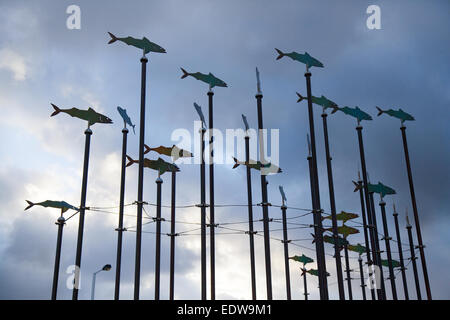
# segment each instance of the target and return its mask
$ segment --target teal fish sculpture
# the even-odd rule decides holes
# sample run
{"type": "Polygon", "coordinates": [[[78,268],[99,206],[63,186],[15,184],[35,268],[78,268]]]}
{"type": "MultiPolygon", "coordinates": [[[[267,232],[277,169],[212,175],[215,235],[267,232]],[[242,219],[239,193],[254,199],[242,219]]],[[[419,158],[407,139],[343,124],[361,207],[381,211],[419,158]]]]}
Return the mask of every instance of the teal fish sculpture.
{"type": "Polygon", "coordinates": [[[392,188],[389,187],[385,185],[380,182],[379,181],[376,185],[368,183],[368,190],[371,194],[372,192],[375,193],[380,194],[381,197],[383,197],[386,195],[391,195],[396,194],[396,191],[392,188]]]}
{"type": "Polygon", "coordinates": [[[111,44],[117,41],[120,41],[128,45],[130,45],[143,50],[145,55],[146,54],[150,52],[162,53],[166,53],[166,50],[157,44],[150,41],[145,37],[141,39],[137,39],[129,36],[127,37],[120,38],[109,32],[108,33],[111,38],[108,44],[111,44]]]}
{"type": "Polygon", "coordinates": [[[345,107],[339,108],[335,108],[332,112],[332,114],[339,110],[346,114],[356,118],[358,121],[359,122],[363,120],[373,120],[371,116],[365,112],[363,111],[357,106],[355,108],[351,108],[346,106],[345,107]]]}
{"type": "MultiPolygon", "coordinates": [[[[158,171],[160,175],[164,174],[166,172],[178,172],[181,170],[175,164],[169,163],[160,158],[156,160],[151,160],[147,158],[144,158],[144,167],[145,167],[158,171]]],[[[127,155],[128,162],[126,166],[130,166],[135,163],[139,163],[139,160],[134,160],[130,157],[127,155]]]]}
{"type": "MultiPolygon", "coordinates": [[[[394,268],[401,268],[401,266],[400,262],[395,260],[391,260],[392,262],[393,269],[394,268]]],[[[389,267],[389,263],[388,260],[383,260],[382,258],[381,262],[382,266],[389,267]]]]}
{"type": "Polygon", "coordinates": [[[402,124],[406,121],[414,121],[415,119],[413,116],[405,112],[400,108],[399,110],[395,110],[391,109],[387,110],[383,110],[377,106],[378,113],[377,116],[379,116],[383,114],[384,113],[396,118],[400,119],[402,124]]]}
{"type": "MultiPolygon", "coordinates": [[[[301,276],[303,276],[305,272],[315,276],[319,276],[319,271],[316,269],[310,269],[308,270],[302,269],[302,273],[301,276]]],[[[327,277],[331,275],[328,272],[327,271],[326,274],[327,277]]]]}
{"type": "Polygon", "coordinates": [[[53,107],[55,111],[51,114],[51,118],[52,117],[62,112],[74,117],[87,121],[88,121],[89,126],[90,126],[96,123],[102,123],[111,124],[112,120],[106,116],[96,112],[94,109],[90,108],[87,110],[81,110],[77,108],[64,109],[60,109],[60,108],[53,104],[51,104],[53,107]]]}
{"type": "Polygon", "coordinates": [[[206,123],[204,115],[203,115],[201,107],[196,103],[194,101],[193,105],[194,103],[194,108],[195,108],[199,116],[202,123],[202,128],[206,128],[206,123]]]}
{"type": "Polygon", "coordinates": [[[361,255],[365,253],[366,253],[367,250],[366,247],[365,247],[358,243],[357,245],[348,245],[348,250],[359,253],[359,255],[361,255]]]}
{"type": "Polygon", "coordinates": [[[303,265],[304,266],[309,263],[315,262],[314,261],[312,258],[308,257],[303,254],[300,256],[298,256],[296,255],[292,257],[289,257],[289,259],[294,260],[294,261],[302,263],[303,265]]]}
{"type": "MultiPolygon", "coordinates": [[[[324,242],[334,245],[338,245],[340,247],[344,247],[342,246],[347,245],[350,243],[345,239],[343,238],[338,236],[338,237],[336,242],[333,236],[325,235],[323,237],[324,242]]],[[[313,244],[315,241],[316,240],[313,240],[313,244]]]]}
{"type": "Polygon", "coordinates": [[[145,155],[151,151],[154,151],[160,154],[161,154],[172,157],[174,161],[177,161],[179,158],[184,157],[193,157],[193,154],[188,151],[185,150],[178,147],[178,146],[174,145],[171,147],[160,146],[158,147],[152,148],[145,144],[144,145],[145,150],[144,153],[145,155]]]}
{"type": "Polygon", "coordinates": [[[263,164],[259,161],[250,160],[248,163],[243,161],[240,161],[233,157],[235,164],[233,165],[233,169],[237,168],[239,165],[243,165],[247,166],[252,169],[254,169],[260,171],[266,169],[266,171],[270,170],[270,172],[275,173],[281,173],[282,169],[275,165],[270,163],[264,164],[263,164]]]}
{"type": "MultiPolygon", "coordinates": [[[[338,107],[338,105],[333,101],[326,98],[325,96],[321,95],[321,97],[312,96],[312,102],[317,105],[321,106],[325,109],[331,108],[332,109],[337,111],[338,107]]],[[[296,92],[296,93],[298,97],[297,103],[302,101],[303,100],[307,100],[307,97],[302,96],[300,93],[296,92]]]]}
{"type": "MultiPolygon", "coordinates": [[[[359,217],[359,215],[354,213],[344,212],[346,211],[341,211],[340,213],[336,214],[336,218],[337,220],[346,222],[347,221],[359,217]]],[[[322,217],[322,220],[327,219],[333,220],[331,215],[328,216],[326,216],[322,217]]]]}
{"type": "MultiPolygon", "coordinates": [[[[339,234],[342,234],[345,239],[350,235],[359,233],[359,230],[355,228],[347,226],[348,225],[342,225],[337,228],[339,234]]],[[[325,228],[324,230],[332,232],[332,228],[325,228]]]]}
{"type": "Polygon", "coordinates": [[[311,56],[306,52],[304,53],[306,54],[300,54],[294,51],[290,53],[284,53],[280,50],[276,48],[275,49],[278,54],[278,55],[276,59],[277,61],[285,56],[289,57],[294,60],[303,63],[309,68],[314,66],[315,67],[319,67],[323,68],[324,66],[321,62],[311,56]]]}
{"type": "Polygon", "coordinates": [[[119,106],[118,105],[117,109],[123,120],[125,124],[127,124],[133,128],[133,132],[135,135],[135,126],[136,125],[132,124],[130,117],[127,114],[126,109],[124,109],[119,106]]]}
{"type": "Polygon", "coordinates": [[[209,84],[209,85],[211,89],[215,87],[215,86],[222,87],[228,87],[228,85],[222,80],[216,77],[211,73],[207,74],[205,74],[198,72],[192,73],[188,73],[185,69],[181,68],[180,69],[182,70],[183,74],[180,79],[183,79],[189,76],[191,76],[196,79],[206,83],[209,84]]]}
{"type": "Polygon", "coordinates": [[[62,213],[63,213],[70,209],[77,211],[79,210],[79,209],[72,205],[64,201],[59,201],[47,200],[42,202],[36,203],[34,203],[28,200],[25,201],[29,204],[28,205],[24,210],[27,210],[36,205],[44,207],[49,207],[54,208],[61,209],[62,213]]]}

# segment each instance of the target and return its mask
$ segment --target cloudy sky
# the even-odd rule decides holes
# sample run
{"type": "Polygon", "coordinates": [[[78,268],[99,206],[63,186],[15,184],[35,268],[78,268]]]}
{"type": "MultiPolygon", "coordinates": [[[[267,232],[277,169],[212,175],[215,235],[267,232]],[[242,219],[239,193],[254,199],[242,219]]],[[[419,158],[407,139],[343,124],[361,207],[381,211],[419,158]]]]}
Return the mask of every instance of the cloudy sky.
{"type": "MultiPolygon", "coordinates": [[[[269,202],[279,205],[281,201],[277,186],[284,185],[290,207],[311,208],[306,139],[308,128],[306,103],[297,104],[295,92],[305,93],[304,66],[287,58],[276,61],[275,47],[287,51],[308,52],[324,63],[325,69],[312,69],[313,95],[325,95],[340,105],[359,106],[373,116],[374,120],[365,122],[363,130],[368,171],[373,182],[381,181],[395,189],[398,195],[386,197],[390,230],[393,235],[392,204],[397,204],[405,243],[405,210],[412,212],[400,131],[398,121],[387,116],[376,117],[376,105],[386,108],[400,108],[414,115],[416,121],[406,123],[413,173],[432,290],[434,298],[449,299],[450,259],[448,252],[450,220],[448,215],[450,182],[449,115],[450,90],[449,55],[450,5],[448,1],[235,1],[134,1],[131,6],[119,1],[19,1],[5,0],[0,3],[0,111],[0,149],[0,299],[49,299],[51,293],[58,210],[35,207],[24,213],[25,201],[64,200],[76,206],[80,199],[85,122],[63,114],[50,118],[52,102],[61,107],[92,108],[113,118],[114,124],[93,126],[87,204],[92,207],[117,207],[119,195],[121,138],[122,121],[115,107],[125,107],[135,124],[139,122],[140,80],[140,52],[119,42],[109,46],[107,30],[119,36],[146,37],[164,47],[168,54],[149,54],[145,143],[153,146],[172,145],[171,136],[175,129],[185,129],[192,133],[197,116],[192,105],[194,101],[202,106],[207,117],[207,87],[191,78],[180,80],[180,66],[190,71],[211,72],[228,83],[229,88],[215,88],[214,125],[221,130],[242,128],[241,113],[246,114],[251,127],[257,126],[255,66],[261,71],[265,127],[279,130],[279,162],[284,172],[268,178],[269,202]],[[66,7],[75,3],[81,7],[81,30],[68,30],[66,7]],[[366,8],[373,4],[381,7],[381,30],[368,30],[366,8]]],[[[329,129],[335,184],[337,209],[359,213],[360,207],[351,180],[357,177],[359,157],[354,120],[340,112],[329,117],[329,129]]],[[[243,299],[251,297],[248,236],[225,234],[227,230],[219,229],[217,239],[217,298],[243,299]]],[[[117,208],[99,212],[88,211],[86,215],[80,299],[89,299],[92,273],[107,263],[115,265],[117,208]]],[[[177,238],[175,296],[180,299],[200,299],[200,239],[197,230],[177,238]]],[[[245,169],[219,163],[215,170],[216,204],[246,204],[245,169]]],[[[124,225],[131,228],[124,234],[121,298],[130,300],[133,295],[136,207],[129,205],[124,225]]],[[[141,299],[152,299],[154,292],[154,224],[144,225],[142,256],[141,299]]],[[[66,269],[74,263],[78,220],[77,215],[65,225],[58,299],[71,299],[71,290],[66,288],[66,269]]],[[[180,164],[181,171],[177,177],[177,205],[191,205],[199,202],[199,165],[180,164]]],[[[320,109],[315,107],[319,175],[322,207],[329,212],[329,202],[320,109]]],[[[285,299],[283,248],[279,240],[271,242],[274,298],[285,299]]],[[[305,239],[290,246],[290,253],[315,257],[309,229],[298,229],[290,223],[289,239],[305,239]]],[[[199,208],[177,209],[177,231],[196,230],[199,219],[199,208]]],[[[98,274],[96,298],[112,299],[114,291],[114,270],[98,274]]],[[[262,237],[256,237],[256,246],[258,298],[266,298],[262,237]]],[[[246,207],[216,208],[217,223],[238,222],[247,219],[246,207]]],[[[163,235],[161,297],[168,298],[169,237],[163,235]]],[[[126,204],[135,201],[137,192],[137,165],[127,169],[126,204]]],[[[156,202],[155,171],[145,170],[144,199],[151,203],[156,202]]],[[[302,299],[303,288],[298,265],[291,261],[293,299],[302,299]]],[[[337,298],[336,275],[332,256],[327,256],[330,297],[337,298]]],[[[253,172],[253,196],[255,204],[262,201],[258,175],[253,172]]],[[[138,136],[130,133],[128,155],[138,157],[138,136]]],[[[170,177],[163,175],[163,205],[170,202],[170,177]]],[[[318,299],[317,280],[310,276],[311,299],[318,299]]],[[[273,238],[281,238],[280,223],[270,224],[273,238]]],[[[312,216],[289,220],[294,223],[312,223],[312,216]]],[[[360,298],[359,280],[353,280],[354,297],[360,298]]],[[[410,264],[407,273],[413,298],[412,268],[410,264]]],[[[279,220],[281,212],[272,206],[270,216],[279,220]]],[[[351,254],[351,267],[357,270],[357,255],[351,254]]],[[[364,237],[356,235],[348,240],[362,243],[364,237]]],[[[304,212],[288,210],[288,216],[294,217],[304,212]]],[[[155,207],[147,207],[148,216],[155,216],[155,207]]],[[[254,209],[255,219],[261,219],[261,209],[254,209]]],[[[245,231],[246,223],[232,226],[245,231]]],[[[169,218],[170,211],[163,208],[163,217],[169,218]]],[[[162,232],[168,232],[170,225],[166,221],[162,232]]],[[[396,246],[393,242],[394,259],[398,257],[396,246]]],[[[398,289],[401,293],[401,280],[397,278],[398,289]]],[[[334,250],[327,244],[327,254],[334,250]]]]}

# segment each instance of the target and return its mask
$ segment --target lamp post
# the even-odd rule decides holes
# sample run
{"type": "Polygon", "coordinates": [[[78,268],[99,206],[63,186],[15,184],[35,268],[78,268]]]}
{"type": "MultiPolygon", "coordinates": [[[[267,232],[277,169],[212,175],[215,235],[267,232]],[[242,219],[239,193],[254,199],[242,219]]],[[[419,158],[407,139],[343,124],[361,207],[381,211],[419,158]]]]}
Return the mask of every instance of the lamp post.
{"type": "Polygon", "coordinates": [[[92,281],[91,292],[91,300],[94,300],[95,290],[96,275],[100,272],[103,271],[109,271],[111,269],[111,265],[109,264],[107,264],[103,266],[102,269],[99,270],[93,273],[92,281]]]}

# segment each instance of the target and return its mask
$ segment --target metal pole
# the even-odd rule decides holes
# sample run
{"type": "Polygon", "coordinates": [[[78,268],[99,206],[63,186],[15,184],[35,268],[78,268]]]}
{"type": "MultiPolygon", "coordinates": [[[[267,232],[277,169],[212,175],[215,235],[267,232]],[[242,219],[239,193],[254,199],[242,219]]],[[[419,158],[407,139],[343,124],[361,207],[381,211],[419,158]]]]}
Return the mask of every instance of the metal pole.
{"type": "Polygon", "coordinates": [[[170,243],[170,282],[169,299],[174,301],[174,280],[175,260],[175,241],[176,231],[175,226],[176,228],[175,221],[176,217],[175,216],[175,211],[176,199],[175,195],[176,189],[176,172],[172,170],[172,178],[171,185],[172,189],[171,196],[171,229],[170,238],[171,236],[170,243]]]}
{"type": "Polygon", "coordinates": [[[157,189],[157,205],[156,228],[156,237],[155,260],[155,300],[159,300],[160,296],[160,277],[161,243],[161,189],[163,181],[158,173],[158,178],[156,179],[157,189]]]}
{"type": "Polygon", "coordinates": [[[128,130],[126,127],[122,130],[123,136],[122,151],[121,174],[120,196],[119,209],[119,218],[118,227],[116,230],[118,233],[117,248],[116,269],[115,288],[114,299],[119,301],[120,287],[121,261],[122,251],[123,230],[125,231],[123,227],[124,204],[125,184],[126,161],[127,139],[128,130]]]}
{"type": "Polygon", "coordinates": [[[80,209],[79,214],[79,223],[77,244],[75,266],[76,267],[75,272],[74,285],[73,289],[72,300],[78,300],[78,289],[80,284],[79,282],[80,278],[81,262],[82,247],[84,227],[85,210],[87,190],[88,169],[89,163],[90,139],[91,139],[92,131],[89,127],[84,132],[86,136],[85,143],[84,159],[83,172],[82,184],[80,209]]]}
{"type": "Polygon", "coordinates": [[[382,261],[381,256],[381,252],[379,240],[379,235],[377,226],[376,213],[375,207],[374,204],[374,193],[372,192],[373,193],[369,193],[371,209],[372,215],[373,227],[375,238],[376,249],[376,253],[379,269],[381,287],[381,291],[383,296],[384,301],[385,300],[387,299],[384,278],[384,273],[382,267],[383,269],[381,262],[382,261]]]}
{"type": "Polygon", "coordinates": [[[341,260],[340,249],[338,243],[338,229],[336,215],[336,208],[334,190],[333,176],[331,162],[332,159],[330,154],[327,123],[327,114],[324,109],[322,115],[323,121],[323,125],[325,145],[326,157],[329,191],[331,212],[332,222],[332,228],[333,236],[335,243],[334,247],[335,253],[336,269],[338,284],[339,296],[340,300],[345,300],[345,294],[343,281],[342,266],[341,260]]]}
{"type": "Polygon", "coordinates": [[[420,254],[423,274],[424,278],[427,295],[427,299],[431,300],[432,298],[429,279],[428,275],[425,255],[424,250],[418,213],[416,201],[413,181],[411,168],[408,148],[406,134],[406,128],[403,124],[400,129],[401,129],[406,163],[407,168],[410,191],[413,210],[415,226],[416,226],[416,233],[418,242],[418,246],[420,254]]]}
{"type": "Polygon", "coordinates": [[[410,250],[411,256],[410,258],[412,262],[416,290],[417,298],[418,300],[422,300],[420,286],[417,267],[415,251],[412,233],[412,227],[409,221],[408,216],[407,219],[407,227],[406,225],[408,235],[410,250]]]}
{"type": "Polygon", "coordinates": [[[409,296],[408,291],[406,274],[405,271],[406,269],[404,264],[403,251],[400,233],[398,218],[398,214],[395,209],[395,205],[394,207],[394,212],[393,214],[395,223],[396,235],[398,247],[401,270],[403,285],[405,300],[409,300],[409,296]]]}
{"type": "Polygon", "coordinates": [[[57,220],[56,225],[58,225],[57,241],[54,268],[54,272],[52,290],[52,300],[56,300],[57,296],[57,292],[58,282],[60,264],[61,250],[62,242],[63,228],[65,224],[65,218],[61,215],[57,220]]]}
{"type": "Polygon", "coordinates": [[[204,148],[205,150],[204,136],[206,129],[202,127],[201,132],[201,163],[200,167],[201,187],[201,205],[200,203],[201,210],[201,296],[202,300],[206,300],[207,296],[206,295],[207,288],[206,283],[206,214],[205,191],[205,169],[204,148]]]}
{"type": "Polygon", "coordinates": [[[323,241],[323,236],[322,219],[320,203],[319,186],[316,150],[315,138],[314,123],[312,103],[311,82],[311,74],[308,70],[305,74],[308,100],[308,108],[311,144],[311,154],[312,158],[311,169],[312,176],[314,183],[314,191],[315,195],[313,204],[314,216],[317,216],[316,221],[317,226],[316,231],[316,237],[317,264],[319,273],[319,288],[321,300],[328,300],[328,293],[325,258],[325,251],[323,241]]]}
{"type": "MultiPolygon", "coordinates": [[[[368,268],[369,273],[369,277],[372,277],[372,273],[370,273],[372,269],[371,267],[373,263],[371,256],[371,252],[369,244],[369,233],[370,235],[370,239],[373,240],[373,235],[371,229],[372,224],[372,220],[370,214],[366,219],[366,213],[364,200],[363,187],[363,183],[361,180],[359,172],[358,173],[358,183],[360,199],[363,224],[364,235],[366,251],[366,257],[368,268]],[[367,223],[367,219],[370,226],[370,228],[367,223]]],[[[372,285],[370,290],[372,299],[376,301],[375,290],[372,285]]],[[[373,241],[372,244],[373,246],[373,241]]]]}
{"type": "Polygon", "coordinates": [[[214,197],[214,175],[213,152],[211,149],[213,145],[213,97],[214,93],[211,89],[207,92],[209,103],[209,122],[210,142],[209,140],[210,148],[210,153],[209,157],[210,161],[209,168],[209,177],[210,199],[210,263],[210,279],[211,283],[210,287],[211,293],[211,300],[215,300],[215,226],[214,197]]]}
{"type": "Polygon", "coordinates": [[[363,300],[367,300],[366,295],[366,293],[365,286],[366,288],[364,276],[363,265],[361,256],[359,256],[358,261],[359,262],[360,278],[361,285],[359,286],[361,287],[363,300]]]}
{"type": "Polygon", "coordinates": [[[308,296],[309,294],[307,290],[307,284],[306,269],[304,266],[302,270],[303,272],[303,277],[304,287],[304,291],[305,301],[309,300],[308,299],[308,296]]]}
{"type": "Polygon", "coordinates": [[[389,269],[389,278],[391,285],[392,294],[393,300],[398,300],[395,280],[395,276],[393,267],[392,262],[392,258],[390,244],[390,240],[393,240],[392,239],[389,235],[385,209],[386,204],[382,198],[379,204],[381,209],[383,226],[384,234],[385,245],[387,254],[388,265],[389,269]]]}
{"type": "Polygon", "coordinates": [[[351,275],[351,271],[349,263],[348,246],[345,242],[344,247],[345,260],[346,268],[346,275],[348,294],[348,298],[349,300],[353,300],[352,291],[352,286],[351,279],[352,281],[351,275]]]}
{"type": "MultiPolygon", "coordinates": [[[[251,275],[252,293],[252,299],[256,301],[256,285],[255,258],[254,239],[253,218],[252,190],[251,183],[251,169],[247,164],[246,168],[247,178],[248,207],[249,226],[249,230],[250,254],[251,275]]],[[[249,164],[249,137],[247,134],[245,137],[246,163],[249,164]]]]}
{"type": "MultiPolygon", "coordinates": [[[[365,155],[362,134],[362,126],[358,123],[356,128],[358,136],[359,147],[360,155],[361,167],[363,175],[363,186],[365,199],[366,209],[367,214],[369,218],[369,223],[373,224],[370,229],[371,231],[371,244],[373,256],[373,261],[375,265],[377,265],[381,272],[381,263],[378,262],[376,251],[377,251],[376,240],[378,237],[374,229],[374,222],[371,223],[370,219],[373,218],[371,209],[369,193],[368,188],[368,183],[366,167],[365,159],[365,155]]],[[[384,296],[383,295],[381,288],[377,288],[377,295],[379,300],[382,300],[384,296]]]]}
{"type": "MultiPolygon", "coordinates": [[[[269,218],[268,207],[267,184],[266,177],[263,173],[261,176],[262,202],[261,204],[263,213],[263,225],[264,237],[265,259],[266,280],[267,294],[267,300],[272,300],[272,288],[271,265],[270,249],[269,218]]],[[[257,100],[258,125],[259,133],[260,152],[264,157],[263,148],[263,127],[262,104],[262,98],[263,96],[261,92],[258,92],[255,96],[257,100]]],[[[264,159],[260,156],[261,163],[264,159]]]]}
{"type": "Polygon", "coordinates": [[[144,156],[145,112],[146,78],[146,64],[149,60],[144,56],[140,60],[142,65],[141,74],[141,94],[140,127],[139,154],[138,184],[137,214],[136,241],[135,268],[134,293],[134,300],[139,300],[140,283],[141,251],[142,229],[143,194],[144,162],[144,156]]]}
{"type": "Polygon", "coordinates": [[[287,207],[283,204],[281,208],[282,213],[283,235],[283,240],[282,242],[284,246],[285,267],[286,287],[287,296],[287,300],[291,300],[291,291],[290,280],[289,259],[288,245],[290,242],[290,240],[288,240],[287,227],[286,215],[286,211],[287,207]]]}

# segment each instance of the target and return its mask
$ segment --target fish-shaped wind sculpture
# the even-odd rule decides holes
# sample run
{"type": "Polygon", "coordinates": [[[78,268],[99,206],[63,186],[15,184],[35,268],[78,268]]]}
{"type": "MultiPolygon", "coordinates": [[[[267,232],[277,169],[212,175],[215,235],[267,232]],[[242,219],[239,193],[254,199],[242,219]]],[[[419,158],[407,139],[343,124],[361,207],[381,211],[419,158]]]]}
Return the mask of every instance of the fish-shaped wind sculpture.
{"type": "Polygon", "coordinates": [[[246,117],[243,113],[242,116],[242,117],[244,124],[246,132],[247,131],[249,130],[249,125],[246,117]]]}
{"type": "Polygon", "coordinates": [[[405,112],[400,108],[399,110],[395,110],[391,109],[387,110],[383,110],[377,106],[378,113],[377,116],[379,116],[383,114],[384,113],[396,118],[400,119],[402,124],[406,121],[414,121],[415,119],[413,116],[405,112]]]}
{"type": "Polygon", "coordinates": [[[310,56],[306,51],[305,54],[301,54],[294,51],[290,53],[284,53],[280,50],[276,48],[275,49],[279,55],[277,56],[276,60],[278,60],[285,56],[289,57],[294,60],[298,61],[305,64],[306,65],[308,69],[313,66],[316,67],[322,67],[323,69],[324,65],[321,62],[311,56],[310,56]]]}
{"type": "Polygon", "coordinates": [[[190,152],[180,148],[178,146],[174,145],[171,147],[160,146],[158,147],[152,148],[145,144],[144,145],[145,149],[144,154],[146,154],[151,151],[154,151],[160,154],[166,155],[172,157],[174,162],[175,161],[182,157],[193,157],[193,154],[190,152]]]}
{"type": "Polygon", "coordinates": [[[205,118],[202,111],[201,107],[196,103],[194,101],[193,105],[194,103],[194,108],[195,108],[199,116],[202,123],[202,127],[205,128],[206,128],[206,123],[205,118]]]}
{"type": "Polygon", "coordinates": [[[368,183],[368,190],[371,194],[371,192],[379,194],[382,198],[386,195],[391,195],[396,194],[396,191],[393,189],[385,185],[380,182],[379,181],[376,185],[368,183]]]}
{"type": "MultiPolygon", "coordinates": [[[[401,266],[400,262],[395,260],[391,260],[392,262],[393,269],[394,268],[401,268],[401,266]]],[[[389,261],[387,260],[383,260],[382,258],[381,262],[382,266],[389,267],[389,261]]]]}
{"type": "MultiPolygon", "coordinates": [[[[170,163],[169,163],[160,158],[156,160],[151,160],[147,158],[144,158],[144,167],[145,167],[158,171],[160,175],[164,174],[166,172],[177,172],[181,170],[174,164],[170,163]]],[[[130,166],[135,163],[139,163],[139,160],[134,160],[130,157],[127,155],[128,162],[126,166],[130,166]]]]}
{"type": "Polygon", "coordinates": [[[301,256],[297,256],[296,254],[295,256],[288,258],[290,259],[303,264],[304,267],[306,264],[314,262],[314,260],[312,258],[308,257],[303,254],[301,256]]]}
{"type": "Polygon", "coordinates": [[[283,187],[283,186],[280,185],[279,188],[280,193],[282,197],[282,200],[283,206],[287,200],[283,187]]]}
{"type": "MultiPolygon", "coordinates": [[[[322,106],[324,110],[329,108],[333,109],[333,111],[338,109],[338,106],[334,101],[330,100],[324,96],[322,94],[321,97],[312,96],[312,102],[317,105],[322,106]]],[[[296,92],[296,93],[298,97],[297,103],[307,99],[307,97],[302,96],[300,93],[296,92]]]]}
{"type": "Polygon", "coordinates": [[[118,105],[117,109],[124,122],[124,126],[125,125],[127,124],[133,128],[133,132],[135,135],[135,125],[133,124],[132,123],[130,118],[127,113],[126,109],[122,108],[119,106],[118,105]]]}
{"type": "Polygon", "coordinates": [[[189,76],[191,76],[198,80],[199,80],[208,84],[212,90],[215,86],[222,87],[228,87],[226,83],[222,80],[216,77],[211,73],[207,74],[205,74],[198,72],[192,73],[188,73],[185,69],[181,68],[180,69],[182,70],[183,74],[180,79],[183,79],[189,76]]]}
{"type": "MultiPolygon", "coordinates": [[[[342,225],[337,228],[339,234],[342,234],[344,238],[346,238],[350,235],[359,233],[359,230],[355,228],[347,226],[348,225],[342,225]]],[[[324,229],[324,230],[332,232],[332,231],[333,228],[330,228],[332,227],[324,229]]]]}
{"type": "Polygon", "coordinates": [[[120,41],[128,45],[130,45],[143,50],[145,55],[146,54],[150,52],[162,53],[166,53],[166,50],[157,44],[150,41],[145,37],[141,39],[134,38],[130,36],[121,38],[122,37],[117,37],[113,34],[109,32],[108,33],[111,38],[108,44],[111,44],[117,41],[120,41]]]}
{"type": "Polygon", "coordinates": [[[244,165],[249,167],[249,168],[261,171],[261,174],[265,175],[270,174],[281,173],[282,169],[275,165],[270,163],[270,162],[266,164],[263,164],[259,161],[249,160],[249,162],[243,161],[238,161],[234,156],[233,158],[235,164],[233,165],[233,169],[237,168],[240,165],[244,165]]]}
{"type": "Polygon", "coordinates": [[[79,210],[79,209],[72,205],[64,201],[59,201],[47,200],[42,202],[36,203],[34,203],[28,200],[25,201],[29,204],[28,205],[24,210],[27,210],[36,205],[44,207],[49,207],[54,208],[61,209],[62,214],[63,213],[70,209],[77,211],[79,210]]]}
{"type": "Polygon", "coordinates": [[[359,253],[359,255],[365,254],[367,250],[366,247],[365,247],[358,243],[357,245],[353,245],[349,244],[347,248],[348,248],[348,250],[359,253]]]}
{"type": "MultiPolygon", "coordinates": [[[[317,269],[313,269],[305,270],[307,269],[302,269],[302,273],[301,276],[303,276],[305,272],[315,276],[319,276],[319,271],[317,269]]],[[[327,277],[331,275],[328,272],[327,271],[326,274],[327,277]]]]}
{"type": "Polygon", "coordinates": [[[78,118],[83,120],[88,121],[88,125],[90,126],[96,123],[102,123],[111,124],[112,120],[106,116],[102,114],[96,112],[94,109],[90,108],[87,110],[81,110],[77,108],[64,109],[60,109],[60,108],[53,104],[51,104],[53,107],[55,111],[51,114],[51,118],[52,117],[60,113],[65,113],[70,115],[70,116],[78,118]]]}
{"type": "MultiPolygon", "coordinates": [[[[325,235],[323,237],[323,241],[325,242],[334,245],[338,245],[342,250],[342,248],[344,245],[348,245],[349,243],[347,240],[341,237],[337,237],[337,241],[336,242],[333,236],[325,235]]],[[[315,241],[315,237],[313,236],[314,237],[313,244],[315,241]]]]}
{"type": "Polygon", "coordinates": [[[340,108],[339,107],[334,109],[332,112],[333,113],[334,113],[339,110],[346,114],[356,118],[358,121],[358,123],[362,121],[363,120],[373,120],[371,116],[367,113],[363,111],[357,106],[355,108],[351,108],[347,106],[340,108]]]}
{"type": "MultiPolygon", "coordinates": [[[[354,219],[358,217],[359,217],[359,215],[354,213],[344,212],[346,211],[341,211],[340,213],[336,214],[336,218],[337,220],[345,222],[349,220],[354,219]]],[[[332,219],[332,216],[330,215],[328,216],[322,217],[322,220],[327,219],[332,219]]]]}

